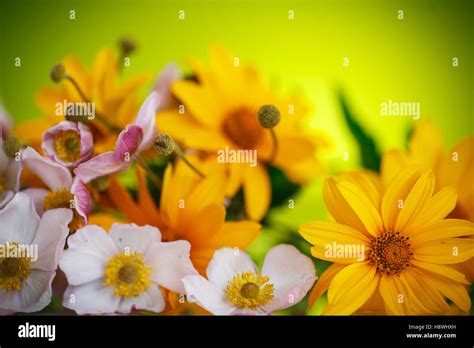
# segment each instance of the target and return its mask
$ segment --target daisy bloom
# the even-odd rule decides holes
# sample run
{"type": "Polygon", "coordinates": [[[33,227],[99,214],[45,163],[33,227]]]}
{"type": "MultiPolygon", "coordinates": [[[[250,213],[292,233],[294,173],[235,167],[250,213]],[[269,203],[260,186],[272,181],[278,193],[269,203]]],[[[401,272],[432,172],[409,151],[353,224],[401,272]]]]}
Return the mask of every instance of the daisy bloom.
{"type": "Polygon", "coordinates": [[[43,136],[42,149],[49,158],[60,164],[69,168],[74,168],[91,157],[93,153],[93,137],[87,126],[80,122],[64,121],[48,129],[43,136]]]}
{"type": "Polygon", "coordinates": [[[0,257],[0,314],[9,314],[17,312],[25,312],[29,313],[40,311],[50,303],[52,294],[52,281],[55,276],[59,258],[63,250],[68,231],[68,225],[72,217],[71,211],[67,209],[57,209],[46,212],[40,219],[36,213],[32,201],[28,195],[20,192],[0,211],[0,246],[2,250],[0,257]]]}
{"type": "MultiPolygon", "coordinates": [[[[159,207],[154,202],[141,169],[137,168],[137,201],[125,190],[115,178],[111,178],[110,186],[107,192],[110,199],[118,210],[122,212],[130,221],[141,225],[148,224],[159,228],[165,241],[186,240],[192,245],[191,254],[191,260],[198,271],[204,275],[208,263],[216,249],[228,246],[245,249],[257,238],[260,232],[260,225],[252,221],[225,221],[226,210],[223,204],[226,181],[225,176],[220,173],[207,173],[205,178],[201,178],[181,160],[174,165],[169,164],[165,171],[162,188],[159,207]]],[[[201,162],[195,157],[189,156],[190,160],[201,168],[201,162]]]]}
{"type": "Polygon", "coordinates": [[[268,85],[253,67],[235,64],[235,60],[227,51],[220,47],[213,47],[211,51],[211,64],[207,65],[195,60],[190,61],[198,82],[184,79],[172,85],[172,91],[185,107],[157,114],[160,131],[168,134],[188,148],[197,149],[217,159],[217,151],[234,150],[255,150],[258,158],[255,166],[225,163],[220,165],[222,171],[226,171],[230,179],[226,192],[229,197],[233,197],[239,189],[243,187],[246,213],[253,220],[260,220],[268,209],[271,199],[270,179],[265,165],[272,165],[278,167],[295,183],[304,183],[322,172],[322,167],[316,156],[326,145],[327,141],[324,136],[315,134],[305,134],[302,130],[301,125],[304,116],[308,115],[308,108],[301,99],[278,96],[268,85]],[[281,121],[273,130],[265,129],[259,122],[257,115],[263,105],[276,110],[281,121]]]}
{"type": "Polygon", "coordinates": [[[323,189],[323,195],[329,211],[336,222],[318,221],[300,225],[300,234],[313,245],[311,252],[316,258],[334,262],[322,275],[310,296],[310,305],[327,290],[328,303],[322,314],[337,315],[348,315],[365,308],[376,308],[388,314],[403,315],[415,315],[445,314],[449,312],[448,299],[466,313],[472,304],[466,286],[469,282],[464,275],[450,266],[467,260],[474,256],[474,244],[472,238],[465,238],[474,235],[474,224],[464,219],[444,219],[456,206],[456,191],[451,187],[446,187],[435,193],[435,179],[432,172],[407,169],[395,175],[384,189],[371,177],[362,173],[348,174],[341,178],[333,177],[326,180],[323,189]]]}
{"type": "MultiPolygon", "coordinates": [[[[123,129],[127,124],[131,123],[139,107],[137,95],[140,89],[150,78],[145,75],[135,77],[125,81],[120,81],[120,65],[117,57],[111,48],[104,48],[96,56],[89,71],[76,57],[66,57],[62,62],[66,72],[75,82],[88,102],[94,103],[96,113],[117,129],[123,129]]],[[[48,86],[41,88],[36,97],[37,103],[45,116],[39,118],[28,120],[17,126],[13,131],[14,135],[23,140],[35,149],[39,150],[42,142],[42,134],[58,122],[57,108],[58,103],[62,104],[65,101],[73,103],[86,102],[76,87],[70,81],[65,79],[57,86],[48,86]]],[[[94,137],[95,151],[99,153],[111,150],[116,139],[116,133],[108,127],[95,119],[87,123],[94,137]]],[[[65,117],[61,113],[58,117],[65,117]]]]}
{"type": "Polygon", "coordinates": [[[91,206],[91,199],[90,194],[86,187],[77,177],[73,178],[69,170],[65,167],[55,162],[48,158],[40,156],[33,148],[29,147],[22,151],[21,155],[23,166],[39,177],[49,190],[38,188],[31,188],[24,190],[34,201],[38,214],[42,215],[44,211],[59,208],[70,208],[73,212],[73,217],[69,226],[72,233],[87,223],[87,219],[91,206]]]}
{"type": "Polygon", "coordinates": [[[199,275],[185,276],[182,281],[186,290],[187,299],[198,304],[210,312],[217,315],[267,315],[277,310],[288,308],[301,301],[317,279],[314,265],[310,258],[300,253],[294,246],[282,244],[270,249],[266,256],[260,274],[251,259],[244,251],[228,248],[223,248],[216,251],[207,269],[207,279],[199,275]]]}
{"type": "Polygon", "coordinates": [[[22,167],[21,162],[19,159],[19,145],[14,138],[3,137],[3,136],[0,130],[0,209],[13,198],[14,193],[19,190],[21,172],[22,167]]]}
{"type": "Polygon", "coordinates": [[[160,102],[160,95],[156,92],[152,92],[141,107],[134,123],[127,125],[125,129],[120,133],[116,142],[114,151],[110,151],[99,155],[80,165],[74,172],[84,183],[88,183],[94,179],[112,174],[124,171],[128,168],[132,161],[134,155],[138,155],[142,151],[152,147],[156,133],[156,127],[155,114],[160,102]]]}
{"type": "MultiPolygon", "coordinates": [[[[434,172],[436,180],[435,191],[449,185],[455,188],[458,196],[456,206],[449,216],[451,218],[465,219],[474,222],[474,186],[471,181],[474,176],[474,137],[470,136],[463,139],[447,151],[443,151],[443,140],[440,130],[429,120],[417,121],[409,143],[408,151],[395,149],[385,152],[382,159],[381,171],[382,183],[387,184],[394,174],[405,168],[417,168],[430,169],[434,172]]],[[[460,264],[454,266],[463,272],[470,281],[474,280],[474,258],[460,264]]]]}
{"type": "Polygon", "coordinates": [[[70,285],[64,295],[63,305],[81,314],[120,313],[129,313],[134,309],[147,310],[160,313],[165,307],[165,302],[162,292],[161,287],[180,293],[185,291],[180,279],[185,276],[197,273],[189,259],[190,245],[187,241],[178,241],[167,243],[161,242],[161,235],[157,228],[149,226],[140,227],[134,224],[116,224],[111,225],[110,233],[106,233],[103,229],[96,225],[90,225],[83,227],[68,239],[68,247],[60,261],[60,267],[64,272],[70,285]]]}

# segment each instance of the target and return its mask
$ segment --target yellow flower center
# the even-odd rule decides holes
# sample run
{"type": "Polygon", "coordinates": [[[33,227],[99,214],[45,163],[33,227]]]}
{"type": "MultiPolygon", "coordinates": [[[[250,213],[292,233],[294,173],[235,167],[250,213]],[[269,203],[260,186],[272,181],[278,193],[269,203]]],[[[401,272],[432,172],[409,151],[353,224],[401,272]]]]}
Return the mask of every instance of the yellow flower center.
{"type": "Polygon", "coordinates": [[[118,297],[125,297],[138,296],[147,290],[151,283],[151,268],[145,266],[142,254],[136,253],[129,254],[121,253],[109,260],[109,261],[105,271],[106,278],[103,284],[115,288],[115,295],[118,297]]]}
{"type": "Polygon", "coordinates": [[[268,283],[269,279],[268,277],[262,277],[261,275],[250,272],[246,272],[236,275],[228,284],[226,290],[226,296],[236,307],[243,308],[255,309],[266,304],[273,299],[274,288],[273,284],[268,283]]]}
{"type": "MultiPolygon", "coordinates": [[[[12,291],[19,291],[23,283],[29,276],[31,272],[31,259],[27,257],[15,256],[17,257],[0,257],[0,289],[7,292],[12,291]]],[[[16,248],[16,255],[21,255],[22,252],[18,243],[9,243],[9,249],[16,248]]]]}
{"type": "Polygon", "coordinates": [[[68,130],[58,133],[55,137],[54,145],[57,156],[62,160],[66,162],[74,162],[78,160],[80,156],[80,137],[77,131],[71,130],[68,130]]]}
{"type": "Polygon", "coordinates": [[[68,208],[73,210],[73,216],[69,226],[70,233],[74,233],[76,231],[80,228],[84,226],[84,220],[82,216],[74,209],[72,209],[74,202],[74,197],[72,193],[68,189],[64,188],[57,189],[59,190],[49,192],[44,199],[43,204],[44,211],[45,210],[60,208],[68,208]]]}
{"type": "Polygon", "coordinates": [[[222,127],[224,133],[237,147],[244,149],[254,149],[260,142],[264,130],[259,123],[257,117],[257,113],[248,108],[242,107],[230,113],[224,120],[222,127]]]}
{"type": "Polygon", "coordinates": [[[369,250],[369,262],[376,266],[378,272],[384,275],[398,274],[408,267],[413,254],[411,245],[409,242],[409,237],[401,235],[399,232],[386,231],[376,238],[372,238],[369,250]]]}

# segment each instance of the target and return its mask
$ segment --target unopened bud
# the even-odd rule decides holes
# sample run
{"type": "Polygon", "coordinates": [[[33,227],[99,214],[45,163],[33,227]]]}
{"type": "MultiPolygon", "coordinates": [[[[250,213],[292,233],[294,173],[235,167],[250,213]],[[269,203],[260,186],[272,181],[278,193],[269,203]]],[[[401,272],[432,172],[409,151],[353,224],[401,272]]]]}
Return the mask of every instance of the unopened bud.
{"type": "Polygon", "coordinates": [[[176,144],[172,138],[168,135],[163,133],[161,133],[156,136],[155,140],[154,147],[157,153],[162,156],[168,156],[173,153],[176,149],[176,144]]]}
{"type": "Polygon", "coordinates": [[[4,139],[3,145],[3,149],[6,155],[10,158],[15,158],[17,153],[20,151],[21,147],[21,142],[16,138],[11,136],[4,139]]]}
{"type": "Polygon", "coordinates": [[[51,68],[50,75],[52,81],[56,83],[57,83],[64,79],[66,75],[66,73],[65,68],[63,64],[56,64],[51,68]]]}
{"type": "Polygon", "coordinates": [[[126,56],[127,56],[131,53],[133,53],[136,49],[136,45],[134,41],[130,39],[124,38],[119,41],[119,44],[123,55],[126,56]]]}
{"type": "Polygon", "coordinates": [[[272,128],[276,126],[280,121],[280,113],[278,109],[273,105],[264,105],[259,109],[258,114],[258,120],[261,126],[265,128],[272,128]]]}

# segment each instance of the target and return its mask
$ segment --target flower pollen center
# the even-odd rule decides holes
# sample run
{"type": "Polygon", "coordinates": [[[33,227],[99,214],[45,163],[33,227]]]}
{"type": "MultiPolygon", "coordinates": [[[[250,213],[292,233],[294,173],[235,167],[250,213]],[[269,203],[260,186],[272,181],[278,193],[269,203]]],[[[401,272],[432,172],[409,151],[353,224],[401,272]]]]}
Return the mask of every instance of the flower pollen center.
{"type": "Polygon", "coordinates": [[[226,296],[235,307],[242,308],[255,309],[264,305],[271,301],[273,299],[274,289],[274,285],[269,283],[269,277],[263,277],[259,274],[256,274],[252,272],[245,272],[235,276],[228,284],[226,290],[226,296]]]}
{"type": "Polygon", "coordinates": [[[54,145],[57,156],[62,160],[66,162],[73,162],[77,161],[80,157],[80,135],[76,131],[72,130],[68,130],[58,133],[55,137],[54,145]]]}
{"type": "Polygon", "coordinates": [[[132,253],[128,254],[124,253],[120,253],[109,261],[105,271],[105,277],[104,284],[115,289],[115,296],[120,297],[134,297],[138,296],[147,290],[151,283],[151,268],[145,266],[142,255],[138,253],[132,253]]]}
{"type": "Polygon", "coordinates": [[[49,192],[45,197],[43,203],[43,207],[45,211],[58,208],[68,208],[73,210],[73,216],[69,226],[70,233],[73,233],[83,226],[85,222],[83,217],[78,213],[76,209],[73,209],[74,205],[74,196],[68,189],[64,188],[57,189],[59,190],[49,192]]]}
{"type": "Polygon", "coordinates": [[[0,257],[0,289],[7,292],[12,291],[19,291],[23,283],[29,276],[31,272],[31,259],[26,256],[22,256],[23,252],[22,251],[17,243],[10,243],[10,248],[16,248],[16,253],[15,251],[16,256],[8,257],[0,257]]]}
{"type": "Polygon", "coordinates": [[[413,255],[412,248],[408,236],[404,236],[398,232],[385,231],[380,236],[371,239],[369,254],[369,262],[376,266],[377,271],[383,275],[400,274],[405,268],[409,266],[413,255]]]}

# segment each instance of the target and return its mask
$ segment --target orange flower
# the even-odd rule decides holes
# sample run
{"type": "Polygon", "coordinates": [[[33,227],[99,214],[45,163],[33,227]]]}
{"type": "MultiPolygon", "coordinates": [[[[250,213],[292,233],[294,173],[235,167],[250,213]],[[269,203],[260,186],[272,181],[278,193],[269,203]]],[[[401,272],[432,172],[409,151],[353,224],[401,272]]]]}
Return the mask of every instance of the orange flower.
{"type": "MultiPolygon", "coordinates": [[[[105,48],[100,51],[95,58],[91,69],[89,72],[76,57],[68,57],[63,60],[66,72],[76,82],[87,99],[95,104],[95,112],[100,115],[112,125],[120,129],[132,121],[138,111],[137,92],[142,85],[149,80],[148,76],[137,76],[124,83],[119,82],[120,72],[117,59],[111,48],[105,48]]],[[[63,104],[65,100],[73,103],[84,102],[74,85],[69,80],[63,80],[60,86],[49,86],[41,88],[37,95],[37,102],[44,115],[43,117],[26,121],[16,126],[12,133],[39,151],[43,133],[53,125],[64,119],[63,108],[58,108],[58,103],[63,104]]],[[[95,152],[100,153],[111,149],[118,135],[96,120],[86,122],[94,134],[95,152]]]]}
{"type": "Polygon", "coordinates": [[[230,150],[255,150],[258,158],[255,166],[234,163],[225,165],[220,164],[219,169],[228,171],[230,180],[225,192],[230,198],[243,186],[246,214],[253,220],[260,220],[268,209],[271,198],[270,180],[266,168],[270,164],[279,168],[294,182],[303,183],[322,172],[322,167],[315,155],[328,144],[325,136],[314,134],[306,134],[302,131],[301,124],[308,111],[307,105],[299,98],[281,97],[273,91],[253,67],[241,65],[236,66],[235,61],[229,53],[221,47],[212,47],[211,52],[211,65],[206,65],[194,59],[191,63],[198,82],[186,80],[176,82],[171,89],[185,107],[185,114],[181,115],[178,111],[169,111],[158,114],[158,127],[188,147],[198,149],[213,157],[220,151],[230,150]],[[275,146],[270,131],[262,127],[257,120],[258,110],[264,105],[274,105],[280,111],[281,121],[274,129],[278,143],[277,152],[273,158],[275,146]]]}
{"type": "Polygon", "coordinates": [[[215,250],[224,246],[243,249],[247,248],[260,232],[260,224],[250,221],[225,221],[226,212],[223,205],[226,180],[224,176],[219,174],[209,174],[203,180],[180,160],[175,168],[170,164],[166,167],[161,195],[159,209],[155,204],[148,189],[144,175],[141,168],[137,168],[138,190],[137,201],[134,201],[130,194],[123,188],[115,177],[111,177],[111,181],[108,194],[118,210],[124,213],[129,220],[139,225],[148,224],[159,228],[164,241],[185,240],[191,242],[191,259],[197,270],[203,274],[215,250]]]}

